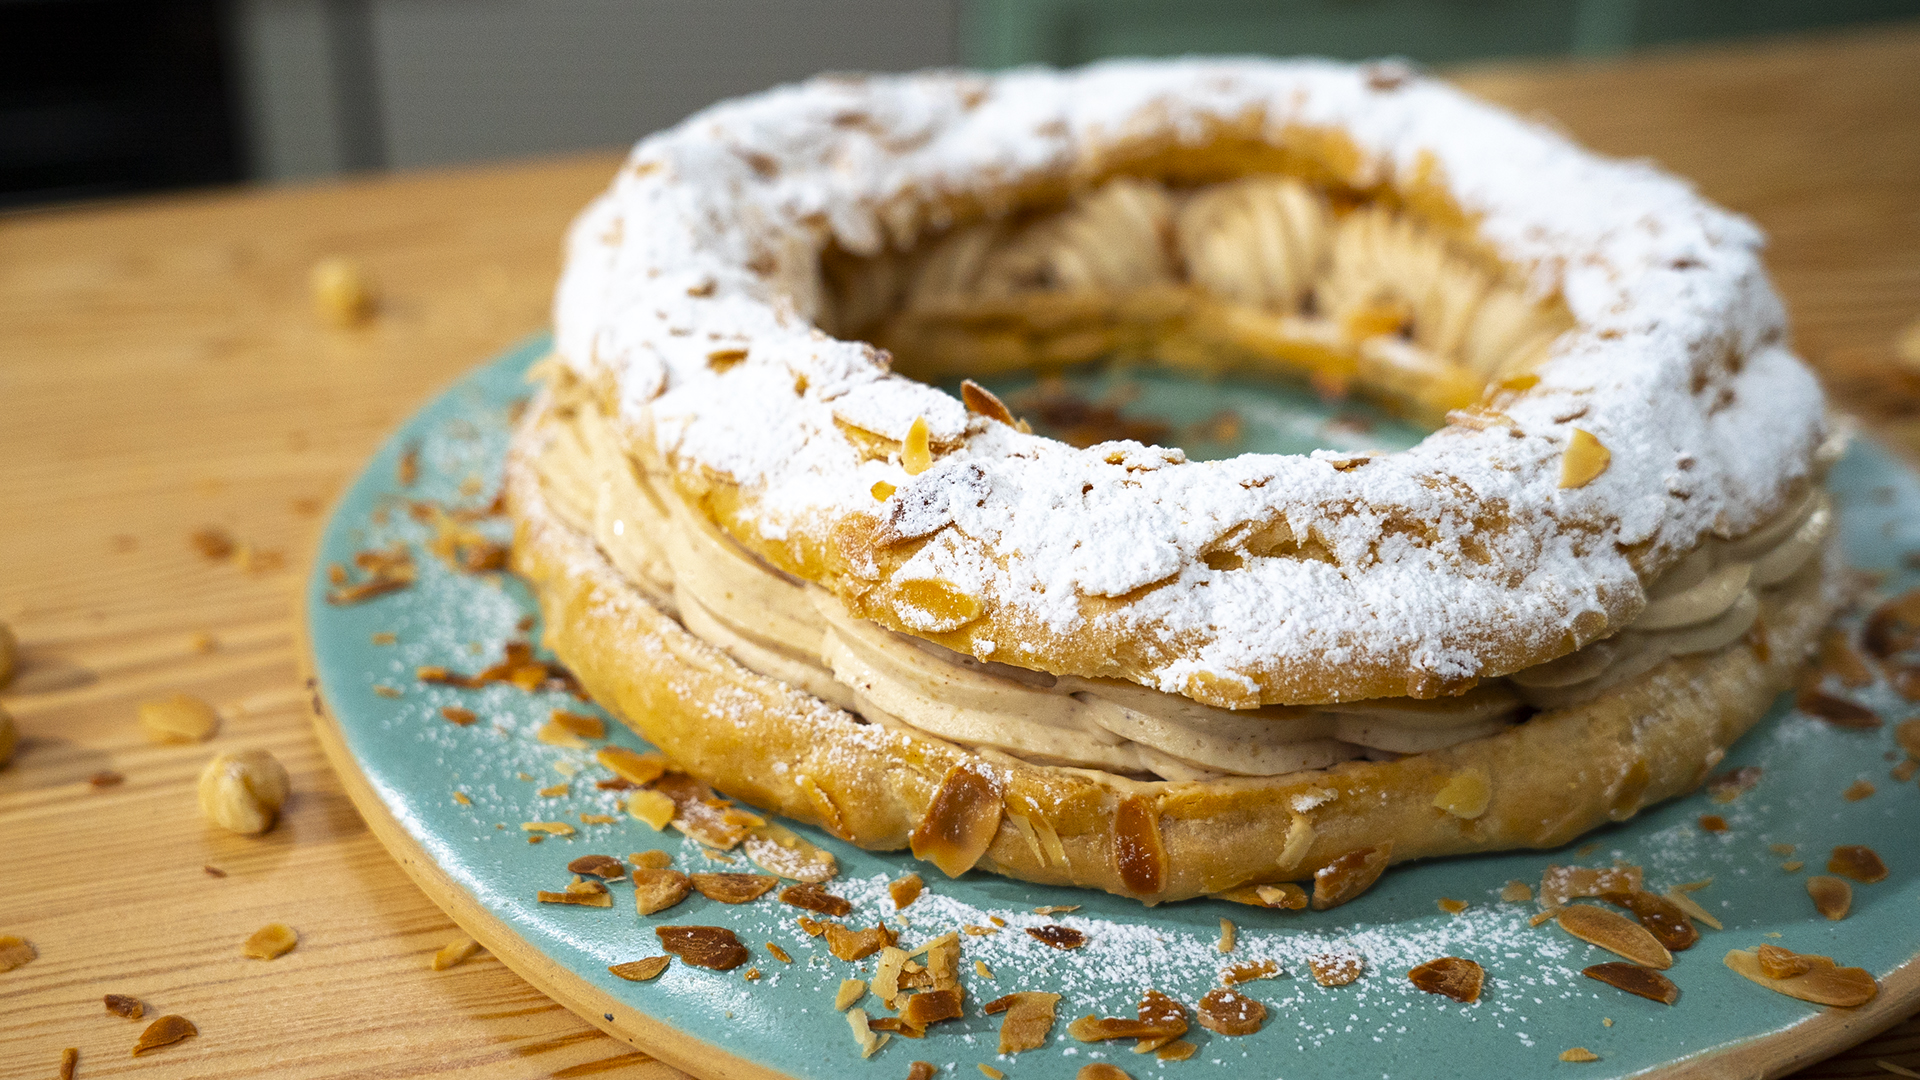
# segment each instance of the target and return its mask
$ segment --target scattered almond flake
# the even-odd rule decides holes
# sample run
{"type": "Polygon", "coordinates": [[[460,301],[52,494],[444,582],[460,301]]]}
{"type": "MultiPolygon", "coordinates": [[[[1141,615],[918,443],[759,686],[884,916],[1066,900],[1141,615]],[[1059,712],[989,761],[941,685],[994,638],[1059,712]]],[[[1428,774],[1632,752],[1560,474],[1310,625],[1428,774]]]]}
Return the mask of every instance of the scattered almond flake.
{"type": "Polygon", "coordinates": [[[1811,877],[1806,881],[1806,889],[1817,911],[1829,921],[1840,921],[1848,915],[1852,900],[1852,888],[1846,881],[1836,877],[1820,875],[1811,877]]]}
{"type": "Polygon", "coordinates": [[[1890,778],[1900,783],[1904,783],[1914,778],[1915,774],[1920,772],[1920,759],[1909,757],[1896,764],[1889,774],[1890,778]]]}
{"type": "Polygon", "coordinates": [[[733,865],[736,861],[733,857],[722,852],[718,852],[701,847],[699,854],[708,861],[729,865],[733,865]]]}
{"type": "Polygon", "coordinates": [[[741,904],[749,902],[768,892],[779,883],[779,879],[771,875],[762,875],[735,873],[698,873],[690,876],[691,887],[709,899],[728,904],[741,904]]]}
{"type": "Polygon", "coordinates": [[[1855,781],[1843,792],[1842,797],[1849,802],[1858,802],[1870,797],[1876,793],[1876,786],[1871,782],[1863,778],[1855,781]]]}
{"type": "Polygon", "coordinates": [[[1769,849],[1774,855],[1785,856],[1793,854],[1796,849],[1796,845],[1788,843],[1774,843],[1769,845],[1769,849]]]}
{"type": "Polygon", "coordinates": [[[223,878],[227,876],[225,871],[209,864],[203,866],[203,872],[211,877],[218,878],[223,878]]]}
{"type": "Polygon", "coordinates": [[[560,891],[540,890],[537,894],[537,900],[542,903],[609,908],[613,905],[610,894],[605,891],[604,885],[600,891],[576,891],[570,890],[560,891]]]}
{"type": "Polygon", "coordinates": [[[1155,1052],[1156,1058],[1161,1061],[1184,1061],[1193,1057],[1198,1052],[1198,1045],[1181,1039],[1169,1042],[1159,1048],[1155,1052]]]}
{"type": "Polygon", "coordinates": [[[1723,958],[1726,966],[1753,982],[1782,994],[1818,1004],[1842,1007],[1854,1007],[1870,1001],[1877,995],[1878,987],[1871,974],[1858,967],[1841,968],[1829,957],[1810,954],[1799,954],[1809,965],[1805,972],[1784,978],[1770,978],[1761,967],[1757,951],[1731,950],[1723,958]]]}
{"type": "Polygon", "coordinates": [[[656,927],[656,932],[665,950],[691,965],[717,970],[730,970],[747,961],[749,954],[730,929],[711,926],[656,927]]]}
{"type": "Polygon", "coordinates": [[[1842,845],[1834,847],[1826,867],[1828,871],[1864,884],[1878,883],[1888,877],[1888,870],[1882,859],[1872,848],[1862,845],[1842,845]]]}
{"type": "Polygon", "coordinates": [[[1158,990],[1147,990],[1138,1007],[1137,1019],[1099,1018],[1089,1014],[1069,1024],[1067,1033],[1082,1042],[1092,1042],[1112,1039],[1178,1037],[1188,1030],[1185,1009],[1179,1002],[1158,990]]]}
{"type": "Polygon", "coordinates": [[[1805,864],[1803,860],[1791,860],[1781,863],[1781,869],[1786,872],[1792,873],[1796,873],[1804,868],[1805,864]]]}
{"type": "Polygon", "coordinates": [[[401,697],[405,694],[401,689],[385,684],[374,684],[371,689],[378,696],[385,698],[396,699],[401,697]]]}
{"type": "Polygon", "coordinates": [[[1470,905],[1465,901],[1444,897],[1437,900],[1437,905],[1440,910],[1451,915],[1457,915],[1466,911],[1470,905]]]}
{"type": "Polygon", "coordinates": [[[608,791],[630,791],[636,789],[638,786],[622,777],[614,777],[595,780],[594,785],[597,790],[608,791]]]}
{"type": "Polygon", "coordinates": [[[1499,897],[1502,901],[1512,903],[1524,902],[1533,899],[1533,890],[1527,883],[1516,880],[1511,880],[1500,890],[1499,897]]]}
{"type": "Polygon", "coordinates": [[[1757,785],[1763,774],[1762,768],[1758,766],[1742,766],[1708,779],[1706,786],[1714,802],[1723,804],[1732,802],[1743,793],[1757,785]]]}
{"type": "Polygon", "coordinates": [[[1878,729],[1883,722],[1877,713],[1854,702],[1815,690],[1804,689],[1796,696],[1795,703],[1798,710],[1840,727],[1863,730],[1878,729]]]}
{"type": "Polygon", "coordinates": [[[371,634],[371,643],[377,646],[393,645],[397,643],[397,636],[394,632],[388,631],[384,631],[371,634]]]}
{"type": "Polygon", "coordinates": [[[618,819],[611,815],[588,813],[583,812],[578,815],[580,821],[584,824],[609,825],[616,823],[618,819]]]}
{"type": "Polygon", "coordinates": [[[137,997],[112,993],[103,996],[105,1010],[113,1015],[128,1019],[140,1019],[144,1014],[144,1005],[137,997]]]}
{"type": "Polygon", "coordinates": [[[452,795],[453,800],[458,804],[468,806],[472,805],[471,799],[464,792],[456,790],[452,795]]]}
{"type": "Polygon", "coordinates": [[[1232,952],[1235,944],[1235,926],[1233,922],[1225,918],[1219,919],[1220,934],[1216,948],[1219,954],[1225,955],[1232,952]]]}
{"type": "Polygon", "coordinates": [[[820,937],[825,933],[826,923],[803,916],[796,917],[796,923],[802,931],[812,937],[820,937]]]}
{"type": "Polygon", "coordinates": [[[589,744],[582,738],[564,725],[551,719],[535,732],[535,738],[540,742],[565,749],[584,750],[589,749],[589,744]]]}
{"type": "Polygon", "coordinates": [[[751,828],[741,844],[749,860],[767,872],[805,883],[819,884],[834,878],[839,872],[838,862],[831,853],[782,825],[769,822],[751,828]]]}
{"type": "Polygon", "coordinates": [[[1448,997],[1458,1002],[1471,1004],[1479,1000],[1485,972],[1476,961],[1446,955],[1418,966],[1409,971],[1408,978],[1419,990],[1448,997]]]}
{"type": "Polygon", "coordinates": [[[806,910],[837,917],[846,915],[854,909],[852,903],[839,896],[829,893],[817,883],[803,883],[784,888],[778,898],[781,902],[806,910]]]}
{"type": "Polygon", "coordinates": [[[835,996],[834,1011],[843,1011],[852,1005],[860,1001],[867,993],[867,982],[857,979],[846,979],[841,982],[835,996]]]}
{"type": "MultiPolygon", "coordinates": [[[[1110,1063],[1096,1062],[1079,1067],[1074,1080],[1134,1080],[1129,1074],[1110,1063]]],[[[1003,1080],[996,1070],[992,1075],[992,1080],[1003,1080]]],[[[983,1071],[987,1068],[982,1066],[983,1071]]]]}
{"type": "Polygon", "coordinates": [[[554,798],[568,795],[570,791],[570,784],[566,781],[536,790],[536,794],[543,798],[554,798]]]}
{"type": "Polygon", "coordinates": [[[1644,927],[1610,910],[1593,905],[1575,904],[1563,909],[1556,917],[1557,924],[1573,936],[1647,967],[1664,970],[1672,966],[1672,954],[1644,927]]]}
{"type": "Polygon", "coordinates": [[[924,888],[924,883],[918,874],[910,873],[905,877],[889,882],[887,888],[896,910],[904,909],[918,899],[924,888]]]}
{"type": "Polygon", "coordinates": [[[1032,909],[1034,914],[1045,916],[1049,916],[1074,912],[1080,910],[1082,905],[1045,905],[1032,909]]]}
{"type": "Polygon", "coordinates": [[[632,793],[626,800],[625,807],[629,815],[644,822],[657,831],[663,831],[671,822],[676,810],[675,803],[669,796],[657,791],[643,789],[632,793]]]}
{"type": "Polygon", "coordinates": [[[572,825],[565,822],[523,822],[520,827],[523,831],[536,832],[560,836],[570,836],[575,834],[576,830],[572,825]]]}
{"type": "Polygon", "coordinates": [[[1646,892],[1629,893],[1606,893],[1601,896],[1604,901],[1632,912],[1638,921],[1668,950],[1678,952],[1691,947],[1700,937],[1686,910],[1662,896],[1646,892]]]}
{"type": "Polygon", "coordinates": [[[1665,897],[1687,914],[1689,918],[1706,925],[1717,931],[1724,929],[1720,921],[1695,901],[1688,894],[1677,889],[1666,892],[1665,897]]]}
{"type": "Polygon", "coordinates": [[[575,874],[587,875],[607,880],[620,880],[626,876],[626,866],[622,861],[611,856],[596,854],[590,854],[575,858],[567,864],[568,871],[575,874]]]}
{"type": "Polygon", "coordinates": [[[1602,1019],[1602,1023],[1604,1027],[1610,1028],[1614,1026],[1614,1022],[1611,1018],[1603,1017],[1602,1019]]]}
{"type": "Polygon", "coordinates": [[[989,966],[982,960],[974,960],[974,966],[977,976],[991,981],[996,979],[989,966]]]}
{"type": "Polygon", "coordinates": [[[1759,967],[1763,974],[1772,979],[1788,978],[1811,970],[1813,965],[1809,958],[1777,946],[1762,944],[1756,951],[1759,967]]]}
{"type": "Polygon", "coordinates": [[[769,953],[784,963],[792,963],[793,960],[790,954],[782,947],[778,944],[773,942],[767,942],[765,946],[769,953]]]}
{"type": "Polygon", "coordinates": [[[1004,1013],[999,1034],[998,1053],[1009,1054],[1040,1048],[1044,1044],[1056,1020],[1056,1007],[1061,995],[1041,992],[1016,992],[984,1004],[983,1011],[988,1016],[1004,1013]]]}
{"type": "Polygon", "coordinates": [[[998,934],[1001,930],[997,927],[965,924],[960,931],[970,936],[990,936],[998,934]]]}
{"type": "Polygon", "coordinates": [[[1358,849],[1338,857],[1315,872],[1311,907],[1317,911],[1330,909],[1350,901],[1367,891],[1378,879],[1389,863],[1393,844],[1390,840],[1375,846],[1358,849]]]}
{"type": "Polygon", "coordinates": [[[460,936],[449,941],[435,952],[430,967],[435,971],[443,971],[462,963],[480,951],[480,946],[473,938],[460,936]]]}
{"type": "MultiPolygon", "coordinates": [[[[977,1069],[990,1080],[1005,1080],[1005,1075],[1001,1070],[986,1064],[982,1063],[977,1065],[977,1069]]],[[[1104,1074],[1096,1078],[1085,1078],[1085,1080],[1109,1080],[1104,1074]]],[[[1085,1066],[1080,1070],[1084,1073],[1086,1069],[1094,1066],[1085,1066]]]]}
{"type": "Polygon", "coordinates": [[[1563,909],[1553,908],[1536,913],[1528,918],[1529,927],[1537,927],[1555,917],[1563,909]]]}
{"type": "Polygon", "coordinates": [[[144,1030],[132,1051],[132,1056],[139,1056],[152,1050],[179,1042],[198,1033],[196,1027],[184,1017],[174,1014],[169,1014],[157,1018],[144,1030]]]}
{"type": "Polygon", "coordinates": [[[673,869],[636,866],[631,875],[635,891],[636,909],[639,915],[650,915],[678,904],[690,894],[692,887],[691,880],[687,875],[673,869]]]}
{"type": "Polygon", "coordinates": [[[638,960],[611,966],[607,970],[617,977],[629,981],[649,981],[657,977],[666,970],[670,963],[670,957],[662,955],[642,958],[638,960]]]}
{"type": "Polygon", "coordinates": [[[961,1018],[964,1014],[964,991],[956,987],[922,990],[908,998],[902,1016],[904,1022],[923,1029],[939,1022],[961,1018]]]}
{"type": "Polygon", "coordinates": [[[709,848],[722,851],[731,850],[742,842],[748,833],[746,825],[729,820],[726,811],[732,808],[732,802],[718,797],[708,785],[684,774],[669,772],[654,783],[655,790],[670,797],[675,805],[675,813],[671,823],[673,827],[709,848]]]}
{"type": "Polygon", "coordinates": [[[396,544],[388,549],[361,551],[355,555],[354,563],[368,576],[356,583],[336,579],[326,597],[329,604],[348,605],[364,602],[408,587],[414,582],[417,572],[410,553],[404,544],[396,544]]]}
{"type": "Polygon", "coordinates": [[[1004,919],[996,915],[989,915],[989,920],[994,926],[1005,929],[1008,925],[1004,919]]]}
{"type": "Polygon", "coordinates": [[[439,711],[443,718],[456,725],[464,727],[473,724],[477,719],[476,713],[469,709],[453,706],[443,706],[439,711]]]}
{"type": "Polygon", "coordinates": [[[628,856],[628,861],[637,868],[652,869],[663,869],[671,866],[672,858],[667,852],[657,849],[644,852],[633,853],[628,856]]]}
{"type": "Polygon", "coordinates": [[[1592,1062],[1600,1060],[1600,1056],[1583,1047],[1574,1047],[1559,1053],[1559,1060],[1563,1062],[1578,1063],[1592,1062]]]}
{"type": "Polygon", "coordinates": [[[1252,891],[1258,904],[1265,907],[1286,910],[1303,910],[1308,906],[1309,900],[1306,890],[1299,885],[1291,882],[1274,884],[1264,884],[1253,887],[1252,891]]]}
{"type": "Polygon", "coordinates": [[[1723,816],[1712,814],[1704,814],[1699,817],[1698,824],[1701,829],[1710,833],[1722,833],[1728,831],[1729,825],[1723,816]]]}
{"type": "Polygon", "coordinates": [[[1364,958],[1354,950],[1338,950],[1313,955],[1308,960],[1309,969],[1315,981],[1321,986],[1335,987],[1348,985],[1356,981],[1364,974],[1365,964],[1364,958]]]}
{"type": "Polygon", "coordinates": [[[837,923],[823,923],[823,931],[830,952],[836,957],[845,961],[855,961],[861,959],[897,942],[897,934],[882,924],[877,924],[871,929],[856,931],[837,923]]]}
{"type": "Polygon", "coordinates": [[[522,771],[515,772],[516,779],[523,781],[531,781],[534,779],[532,775],[522,771]]]}
{"type": "Polygon", "coordinates": [[[246,940],[243,946],[243,954],[254,959],[272,960],[294,949],[298,942],[298,936],[292,928],[283,923],[271,923],[259,929],[246,940]]]}
{"type": "Polygon", "coordinates": [[[1583,975],[1630,993],[1671,1006],[1677,1001],[1680,992],[1677,986],[1666,976],[1657,971],[1639,965],[1616,961],[1593,965],[1583,970],[1583,975]]]}
{"type": "Polygon", "coordinates": [[[1232,986],[1255,980],[1277,977],[1281,970],[1279,963],[1272,959],[1244,961],[1227,967],[1220,973],[1220,980],[1224,985],[1232,986]]]}
{"type": "Polygon", "coordinates": [[[762,977],[761,973],[757,967],[750,967],[744,974],[745,981],[757,981],[762,977]]]}
{"type": "Polygon", "coordinates": [[[1216,988],[1207,992],[1199,1001],[1196,1012],[1201,1025],[1214,1032],[1229,1036],[1244,1036],[1258,1031],[1264,1024],[1268,1012],[1263,1004],[1227,988],[1216,988]]]}
{"type": "Polygon", "coordinates": [[[183,693],[176,693],[166,698],[141,702],[136,711],[141,727],[154,742],[169,744],[188,744],[204,742],[213,737],[221,725],[218,713],[203,700],[183,693]]]}
{"type": "Polygon", "coordinates": [[[891,1037],[885,1034],[877,1034],[871,1029],[867,1015],[863,1009],[855,1008],[848,1010],[845,1014],[853,1035],[861,1049],[862,1058],[869,1058],[891,1037]]]}
{"type": "Polygon", "coordinates": [[[595,754],[595,761],[621,778],[640,786],[651,784],[667,771],[667,759],[659,753],[641,753],[615,745],[599,747],[595,754]]]}
{"type": "Polygon", "coordinates": [[[931,1080],[938,1070],[932,1063],[924,1061],[915,1061],[910,1064],[907,1080],[931,1080]]]}
{"type": "Polygon", "coordinates": [[[59,1080],[74,1080],[77,1067],[79,1053],[78,1048],[63,1048],[58,1074],[59,1080]]]}
{"type": "Polygon", "coordinates": [[[1026,927],[1026,933],[1041,943],[1060,950],[1070,950],[1082,947],[1086,942],[1086,935],[1077,929],[1057,924],[1048,924],[1038,927],[1026,927]]]}
{"type": "Polygon", "coordinates": [[[529,845],[538,844],[544,842],[547,838],[545,834],[536,834],[527,835],[526,841],[529,845]]]}

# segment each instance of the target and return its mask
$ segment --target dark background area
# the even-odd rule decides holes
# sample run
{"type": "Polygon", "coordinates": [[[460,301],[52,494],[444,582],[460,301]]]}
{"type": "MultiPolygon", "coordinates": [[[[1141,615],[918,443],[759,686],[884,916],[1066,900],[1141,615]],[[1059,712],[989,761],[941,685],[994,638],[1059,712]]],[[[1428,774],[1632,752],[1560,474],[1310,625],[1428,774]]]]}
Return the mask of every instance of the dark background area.
{"type": "Polygon", "coordinates": [[[1429,65],[1554,54],[1601,57],[1647,48],[1920,16],[1918,0],[1029,0],[156,0],[0,0],[0,209],[225,183],[316,178],[358,171],[442,165],[625,144],[712,101],[827,69],[897,70],[946,65],[1077,64],[1107,56],[1206,53],[1320,54],[1348,58],[1398,54],[1429,65]]]}

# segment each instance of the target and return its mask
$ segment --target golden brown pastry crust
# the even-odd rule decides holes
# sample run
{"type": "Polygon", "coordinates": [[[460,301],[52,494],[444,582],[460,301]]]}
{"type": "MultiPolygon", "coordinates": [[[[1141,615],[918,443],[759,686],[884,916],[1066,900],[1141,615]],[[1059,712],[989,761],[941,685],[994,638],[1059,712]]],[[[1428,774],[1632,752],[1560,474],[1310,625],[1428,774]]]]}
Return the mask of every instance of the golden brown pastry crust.
{"type": "Polygon", "coordinates": [[[1101,889],[1154,903],[1218,893],[1248,884],[1306,879],[1341,856],[1390,843],[1392,861],[1564,843],[1582,832],[1694,788],[1791,681],[1839,603],[1841,567],[1832,549],[1791,581],[1763,596],[1762,632],[1717,652],[1672,660],[1584,705],[1540,714],[1495,736],[1389,762],[1357,762],[1282,777],[1148,783],[1093,771],[1033,765],[992,751],[975,752],[926,735],[874,725],[786,685],[748,670],[656,608],[616,571],[589,539],[550,514],[530,459],[537,416],[524,425],[508,457],[505,495],[516,526],[513,566],[532,586],[545,613],[546,641],[600,703],[689,771],[733,797],[821,827],[864,848],[906,848],[944,783],[960,773],[986,778],[1004,810],[977,867],[1024,880],[1101,889]],[[1436,795],[1462,774],[1484,776],[1492,790],[1484,812],[1468,820],[1435,806],[1436,795]],[[1117,849],[1135,852],[1125,867],[1117,849]]]}

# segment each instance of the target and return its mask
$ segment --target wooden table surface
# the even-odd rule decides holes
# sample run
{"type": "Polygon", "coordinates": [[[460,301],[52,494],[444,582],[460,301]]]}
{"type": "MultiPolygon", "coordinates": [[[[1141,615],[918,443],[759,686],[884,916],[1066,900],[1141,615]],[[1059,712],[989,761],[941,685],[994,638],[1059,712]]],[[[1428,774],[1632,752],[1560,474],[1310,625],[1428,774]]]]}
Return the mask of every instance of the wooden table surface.
{"type": "MultiPolygon", "coordinates": [[[[0,977],[0,1077],[54,1077],[63,1047],[80,1048],[80,1076],[213,1077],[679,1077],[593,1030],[484,955],[446,972],[429,970],[431,953],[458,933],[377,845],[324,764],[308,727],[296,673],[292,596],[321,511],[389,429],[458,374],[546,324],[562,228],[613,171],[615,156],[596,156],[289,189],[239,191],[0,216],[0,615],[22,638],[24,669],[0,701],[16,718],[24,741],[0,780],[0,933],[28,937],[40,958],[0,977]],[[202,825],[192,783],[212,751],[264,746],[290,768],[295,795],[278,829],[246,839],[202,825]],[[311,315],[306,277],[316,259],[340,253],[361,261],[386,298],[377,319],[354,331],[328,328],[311,315]],[[150,745],[135,722],[136,703],[180,690],[217,704],[225,724],[206,746],[150,745]],[[103,1014],[101,994],[136,994],[153,1011],[192,1018],[200,1036],[135,1060],[128,1052],[143,1025],[103,1014]],[[298,928],[301,946],[271,963],[243,958],[241,940],[273,920],[298,928]],[[188,538],[208,526],[224,529],[251,551],[251,566],[202,556],[188,538]],[[125,776],[117,786],[89,784],[104,769],[125,776]]],[[[1920,452],[1920,378],[1895,367],[1895,335],[1920,315],[1920,26],[1602,63],[1513,66],[1458,73],[1467,87],[1523,112],[1543,114],[1602,152],[1655,158],[1769,230],[1771,269],[1792,310],[1798,344],[1843,401],[1908,451],[1920,452]]],[[[1808,1077],[1885,1076],[1876,1059],[1920,1069],[1920,1020],[1911,1020],[1864,1047],[1806,1071],[1808,1077]]]]}

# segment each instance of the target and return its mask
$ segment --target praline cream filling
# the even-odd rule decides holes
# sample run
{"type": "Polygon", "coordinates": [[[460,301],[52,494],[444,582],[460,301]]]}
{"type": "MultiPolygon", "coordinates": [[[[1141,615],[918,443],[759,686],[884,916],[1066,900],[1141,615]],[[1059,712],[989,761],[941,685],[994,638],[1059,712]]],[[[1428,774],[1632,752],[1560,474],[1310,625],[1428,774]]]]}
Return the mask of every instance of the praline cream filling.
{"type": "Polygon", "coordinates": [[[1648,589],[1649,602],[1639,618],[1618,633],[1558,659],[1483,684],[1462,696],[1436,699],[1386,698],[1337,704],[1228,711],[1130,683],[1053,675],[975,659],[851,616],[831,592],[766,566],[679,499],[665,479],[653,480],[623,452],[608,420],[588,401],[557,409],[537,466],[546,492],[561,520],[590,534],[622,574],[693,633],[748,667],[879,723],[906,727],[971,747],[990,747],[1036,763],[1067,765],[1175,780],[1225,775],[1274,776],[1363,757],[1379,759],[1443,748],[1496,732],[1524,717],[1527,708],[1575,705],[1672,657],[1718,650],[1742,638],[1759,615],[1758,591],[1782,583],[1807,566],[1833,527],[1832,500],[1818,486],[1764,526],[1733,542],[1710,538],[1648,589]]]}

